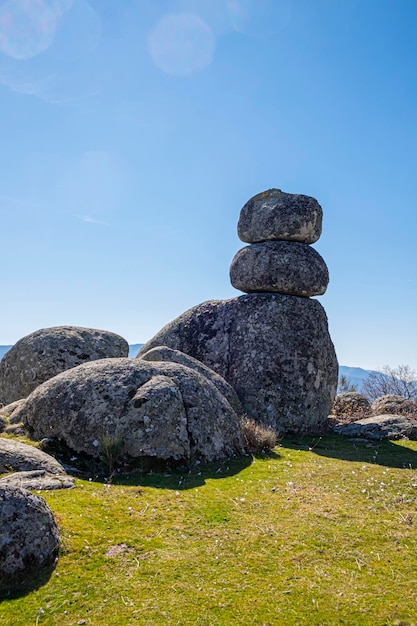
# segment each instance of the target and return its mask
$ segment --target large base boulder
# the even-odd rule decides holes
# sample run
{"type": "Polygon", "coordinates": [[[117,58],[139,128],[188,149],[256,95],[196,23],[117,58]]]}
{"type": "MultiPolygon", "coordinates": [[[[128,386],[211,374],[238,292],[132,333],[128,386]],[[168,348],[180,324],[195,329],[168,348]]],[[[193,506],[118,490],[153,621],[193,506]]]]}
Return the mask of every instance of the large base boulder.
{"type": "Polygon", "coordinates": [[[52,572],[58,555],[59,541],[59,532],[52,513],[43,499],[23,489],[13,487],[1,486],[0,494],[0,597],[27,591],[45,582],[52,572]]]}
{"type": "Polygon", "coordinates": [[[227,300],[209,301],[194,307],[166,326],[139,351],[138,358],[153,347],[165,345],[190,355],[199,360],[222,376],[235,389],[247,415],[255,420],[266,423],[280,432],[305,433],[318,432],[327,427],[327,419],[336,391],[338,376],[338,363],[328,329],[326,313],[318,301],[307,298],[265,293],[247,295],[227,300]]]}
{"type": "Polygon", "coordinates": [[[112,357],[127,357],[129,348],[127,342],[120,336],[111,332],[101,330],[69,326],[62,326],[39,330],[19,340],[4,356],[0,363],[0,403],[7,404],[28,396],[37,386],[61,372],[88,361],[112,357]]]}
{"type": "Polygon", "coordinates": [[[23,421],[34,439],[54,438],[65,443],[70,449],[110,463],[118,457],[128,462],[150,458],[168,461],[189,461],[197,458],[206,461],[222,459],[244,452],[243,437],[238,417],[227,400],[213,383],[200,373],[178,363],[158,362],[124,358],[102,360],[84,364],[60,374],[44,383],[32,392],[23,405],[17,409],[19,421],[23,421]]]}

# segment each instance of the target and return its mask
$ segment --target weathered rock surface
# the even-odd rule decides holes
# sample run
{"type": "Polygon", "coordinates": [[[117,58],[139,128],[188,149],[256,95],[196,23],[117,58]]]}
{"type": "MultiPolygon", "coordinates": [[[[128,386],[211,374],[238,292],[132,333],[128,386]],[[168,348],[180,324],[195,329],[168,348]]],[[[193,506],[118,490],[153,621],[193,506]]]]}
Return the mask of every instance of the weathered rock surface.
{"type": "Polygon", "coordinates": [[[405,415],[383,414],[385,415],[377,415],[349,423],[334,425],[334,431],[339,434],[352,437],[359,437],[377,440],[386,439],[397,439],[405,437],[409,439],[417,439],[417,421],[405,415]]]}
{"type": "Polygon", "coordinates": [[[241,240],[248,243],[255,243],[263,241],[278,240],[297,241],[310,244],[318,240],[321,234],[322,224],[322,208],[314,198],[305,195],[285,193],[278,189],[271,189],[256,195],[245,204],[241,211],[238,226],[238,235],[241,240]]]}
{"type": "Polygon", "coordinates": [[[102,456],[105,440],[114,442],[120,449],[120,454],[126,460],[148,458],[186,461],[194,458],[210,461],[227,457],[244,452],[243,438],[238,417],[226,399],[208,379],[192,369],[176,363],[127,359],[106,359],[84,364],[62,373],[35,389],[19,410],[19,419],[29,426],[34,438],[52,437],[64,442],[68,447],[77,452],[84,452],[95,458],[102,456]]]}
{"type": "Polygon", "coordinates": [[[345,418],[353,418],[358,416],[358,419],[365,417],[371,414],[371,406],[367,398],[358,392],[346,392],[336,396],[331,411],[334,416],[345,418]]]}
{"type": "Polygon", "coordinates": [[[323,259],[317,251],[308,245],[290,241],[268,241],[247,246],[238,251],[233,260],[230,269],[230,279],[233,286],[237,289],[246,293],[259,292],[277,292],[283,294],[299,296],[309,296],[322,295],[326,291],[329,280],[328,269],[323,259]]]}
{"type": "Polygon", "coordinates": [[[208,301],[190,309],[165,327],[141,349],[139,356],[156,346],[165,345],[194,357],[221,375],[235,390],[247,415],[258,421],[266,423],[281,432],[307,433],[316,432],[326,427],[328,414],[334,398],[338,377],[338,363],[328,331],[326,314],[318,301],[306,298],[265,293],[247,295],[228,300],[208,301]]]}
{"type": "Polygon", "coordinates": [[[392,394],[388,394],[383,396],[382,396],[374,401],[371,406],[372,413],[376,415],[388,413],[400,415],[415,414],[417,415],[417,404],[411,400],[405,398],[401,396],[392,394]]]}
{"type": "Polygon", "coordinates": [[[65,474],[59,475],[49,473],[44,470],[40,469],[41,470],[21,471],[0,478],[0,487],[13,487],[36,491],[74,488],[74,478],[65,474]]]}
{"type": "Polygon", "coordinates": [[[0,418],[4,419],[8,422],[13,423],[13,413],[15,409],[23,403],[24,403],[25,399],[24,398],[19,400],[18,400],[11,403],[5,406],[0,409],[0,418]]]}
{"type": "Polygon", "coordinates": [[[43,470],[51,474],[65,474],[65,470],[59,462],[51,456],[33,446],[24,444],[13,440],[0,437],[0,474],[12,471],[18,471],[43,470]]]}
{"type": "Polygon", "coordinates": [[[59,543],[59,532],[51,511],[43,499],[23,489],[1,486],[0,491],[0,592],[2,596],[35,587],[41,581],[42,575],[50,575],[57,559],[59,543]]]}
{"type": "Polygon", "coordinates": [[[241,414],[242,410],[240,402],[234,389],[226,382],[224,378],[198,360],[182,352],[170,348],[166,346],[157,346],[145,352],[141,352],[137,357],[147,361],[160,361],[180,363],[198,372],[209,380],[217,387],[220,392],[227,400],[237,414],[241,414]]]}
{"type": "Polygon", "coordinates": [[[107,331],[69,326],[61,326],[39,330],[19,340],[4,356],[0,363],[0,402],[7,404],[26,397],[40,384],[59,373],[85,362],[112,357],[126,357],[128,353],[128,344],[122,337],[107,331]]]}

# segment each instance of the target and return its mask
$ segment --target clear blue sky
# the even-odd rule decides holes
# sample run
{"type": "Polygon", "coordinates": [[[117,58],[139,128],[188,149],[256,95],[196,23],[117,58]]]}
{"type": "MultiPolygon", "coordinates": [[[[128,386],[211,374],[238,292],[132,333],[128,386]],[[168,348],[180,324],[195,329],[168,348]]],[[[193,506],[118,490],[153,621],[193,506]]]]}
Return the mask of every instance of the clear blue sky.
{"type": "Polygon", "coordinates": [[[8,0],[0,2],[0,196],[2,270],[0,344],[9,344],[39,328],[64,324],[103,328],[122,334],[130,343],[143,342],[179,314],[202,301],[238,296],[229,281],[229,263],[242,245],[235,232],[241,207],[252,195],[272,187],[316,197],[324,209],[323,235],[315,245],[329,266],[331,282],[322,299],[340,363],[368,368],[406,363],[417,369],[417,173],[417,1],[411,0],[8,0]]]}

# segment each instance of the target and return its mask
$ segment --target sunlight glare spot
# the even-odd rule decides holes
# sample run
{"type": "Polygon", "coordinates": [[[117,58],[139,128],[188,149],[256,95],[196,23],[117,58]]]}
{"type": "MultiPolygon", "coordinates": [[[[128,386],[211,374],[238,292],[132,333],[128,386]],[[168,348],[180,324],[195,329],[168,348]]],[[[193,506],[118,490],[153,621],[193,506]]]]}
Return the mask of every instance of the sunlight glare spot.
{"type": "Polygon", "coordinates": [[[199,17],[191,13],[166,14],[151,31],[148,42],[150,54],[155,65],[164,72],[176,76],[185,76],[199,71],[207,67],[212,61],[216,44],[216,38],[209,26],[199,17]]]}
{"type": "Polygon", "coordinates": [[[229,19],[233,29],[243,34],[255,37],[267,37],[287,26],[289,22],[291,13],[292,0],[227,0],[227,6],[229,15],[229,19]]]}
{"type": "MultiPolygon", "coordinates": [[[[58,13],[55,8],[51,8],[45,0],[7,0],[0,8],[0,51],[17,60],[25,60],[33,57],[45,51],[52,43],[56,33],[58,13]]],[[[65,6],[60,2],[53,2],[54,7],[65,6]]],[[[62,1],[68,4],[67,0],[62,1]]]]}

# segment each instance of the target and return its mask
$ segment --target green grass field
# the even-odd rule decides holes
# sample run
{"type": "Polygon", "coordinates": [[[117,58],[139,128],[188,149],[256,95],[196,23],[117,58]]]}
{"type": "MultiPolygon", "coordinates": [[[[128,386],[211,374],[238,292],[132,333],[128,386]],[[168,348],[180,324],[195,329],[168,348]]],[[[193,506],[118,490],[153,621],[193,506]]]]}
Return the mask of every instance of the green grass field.
{"type": "Polygon", "coordinates": [[[119,478],[109,486],[94,480],[76,480],[76,489],[42,493],[58,519],[63,539],[59,562],[48,583],[23,597],[3,601],[0,605],[1,626],[80,625],[246,625],[409,625],[417,623],[417,441],[386,442],[374,445],[335,437],[284,439],[271,456],[238,459],[222,464],[195,467],[190,471],[119,478]]]}

